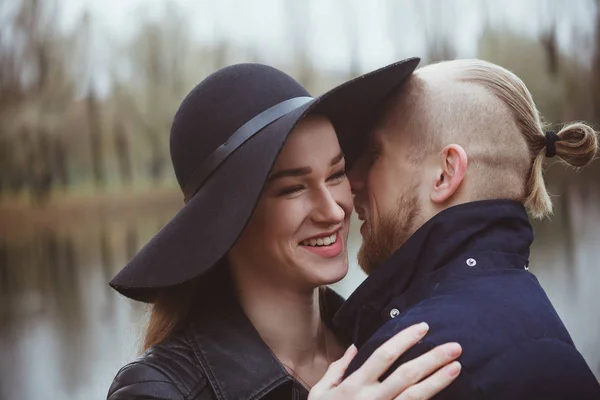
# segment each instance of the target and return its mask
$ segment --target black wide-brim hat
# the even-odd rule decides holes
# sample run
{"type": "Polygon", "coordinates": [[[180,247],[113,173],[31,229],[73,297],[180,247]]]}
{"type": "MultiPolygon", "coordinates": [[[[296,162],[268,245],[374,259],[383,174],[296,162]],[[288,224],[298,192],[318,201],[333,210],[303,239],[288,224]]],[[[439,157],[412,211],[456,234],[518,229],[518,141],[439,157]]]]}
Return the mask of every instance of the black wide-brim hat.
{"type": "Polygon", "coordinates": [[[170,287],[192,280],[210,271],[227,253],[243,231],[255,207],[267,178],[289,134],[303,117],[310,113],[317,113],[329,117],[336,131],[348,165],[364,145],[366,125],[381,108],[383,99],[413,72],[419,62],[419,58],[411,58],[385,67],[349,81],[313,99],[303,87],[291,77],[274,68],[259,64],[238,64],[218,70],[199,83],[185,98],[174,116],[170,136],[171,157],[177,178],[184,195],[185,205],[141,250],[111,281],[110,285],[120,293],[132,299],[147,302],[153,301],[158,289],[170,287]]]}

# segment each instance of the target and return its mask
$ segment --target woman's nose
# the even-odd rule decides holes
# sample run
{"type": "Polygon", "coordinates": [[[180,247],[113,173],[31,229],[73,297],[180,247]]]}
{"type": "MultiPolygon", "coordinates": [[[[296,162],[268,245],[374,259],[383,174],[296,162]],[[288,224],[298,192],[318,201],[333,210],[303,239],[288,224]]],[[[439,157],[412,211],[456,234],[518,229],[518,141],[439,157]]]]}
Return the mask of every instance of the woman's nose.
{"type": "Polygon", "coordinates": [[[343,208],[336,200],[332,193],[328,188],[324,188],[320,193],[320,195],[316,197],[312,214],[312,219],[316,222],[320,223],[333,224],[339,223],[343,221],[345,217],[345,212],[343,208]]]}

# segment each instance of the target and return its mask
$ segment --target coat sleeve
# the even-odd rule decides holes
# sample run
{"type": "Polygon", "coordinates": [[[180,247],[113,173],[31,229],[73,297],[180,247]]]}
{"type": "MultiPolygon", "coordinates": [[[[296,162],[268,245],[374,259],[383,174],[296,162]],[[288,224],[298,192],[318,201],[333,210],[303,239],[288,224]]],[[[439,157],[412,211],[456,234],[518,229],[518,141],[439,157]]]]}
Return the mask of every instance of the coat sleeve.
{"type": "Polygon", "coordinates": [[[177,387],[172,380],[159,370],[147,364],[139,362],[135,362],[125,366],[119,371],[112,384],[108,393],[107,400],[186,400],[183,394],[177,387]]]}
{"type": "Polygon", "coordinates": [[[477,373],[479,377],[478,381],[484,393],[486,399],[575,399],[587,400],[600,399],[600,385],[580,353],[569,343],[565,343],[557,339],[538,338],[516,345],[496,356],[483,365],[477,373]]]}

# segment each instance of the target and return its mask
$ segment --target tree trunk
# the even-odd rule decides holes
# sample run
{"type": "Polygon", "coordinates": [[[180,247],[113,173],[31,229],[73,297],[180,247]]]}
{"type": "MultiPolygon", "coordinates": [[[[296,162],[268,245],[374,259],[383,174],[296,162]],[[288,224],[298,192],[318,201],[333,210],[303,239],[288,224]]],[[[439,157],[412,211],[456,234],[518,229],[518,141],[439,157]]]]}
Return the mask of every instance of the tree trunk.
{"type": "Polygon", "coordinates": [[[90,135],[91,154],[92,162],[92,170],[95,182],[97,186],[105,186],[105,176],[103,168],[103,163],[102,132],[100,118],[99,105],[92,90],[87,98],[87,110],[88,124],[90,135]]]}
{"type": "Polygon", "coordinates": [[[593,113],[594,113],[593,117],[595,121],[600,122],[600,0],[596,0],[596,17],[595,28],[594,53],[592,63],[592,91],[594,108],[593,113]]]}
{"type": "Polygon", "coordinates": [[[131,155],[129,145],[129,141],[122,122],[117,121],[114,128],[115,142],[115,147],[121,179],[124,184],[130,185],[132,181],[132,170],[131,155]]]}

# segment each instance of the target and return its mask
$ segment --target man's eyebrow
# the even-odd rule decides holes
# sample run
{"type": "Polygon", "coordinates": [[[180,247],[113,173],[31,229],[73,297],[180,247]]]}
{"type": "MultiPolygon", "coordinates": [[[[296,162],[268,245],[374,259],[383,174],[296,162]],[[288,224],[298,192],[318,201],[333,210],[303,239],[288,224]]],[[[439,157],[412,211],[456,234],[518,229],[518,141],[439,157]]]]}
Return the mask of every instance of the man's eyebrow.
{"type": "MultiPolygon", "coordinates": [[[[273,173],[267,180],[269,182],[285,177],[295,177],[307,175],[313,172],[311,167],[301,167],[299,168],[287,169],[278,171],[273,173]]],[[[334,166],[338,164],[344,157],[343,151],[341,152],[333,158],[330,162],[330,166],[334,166]]]]}

